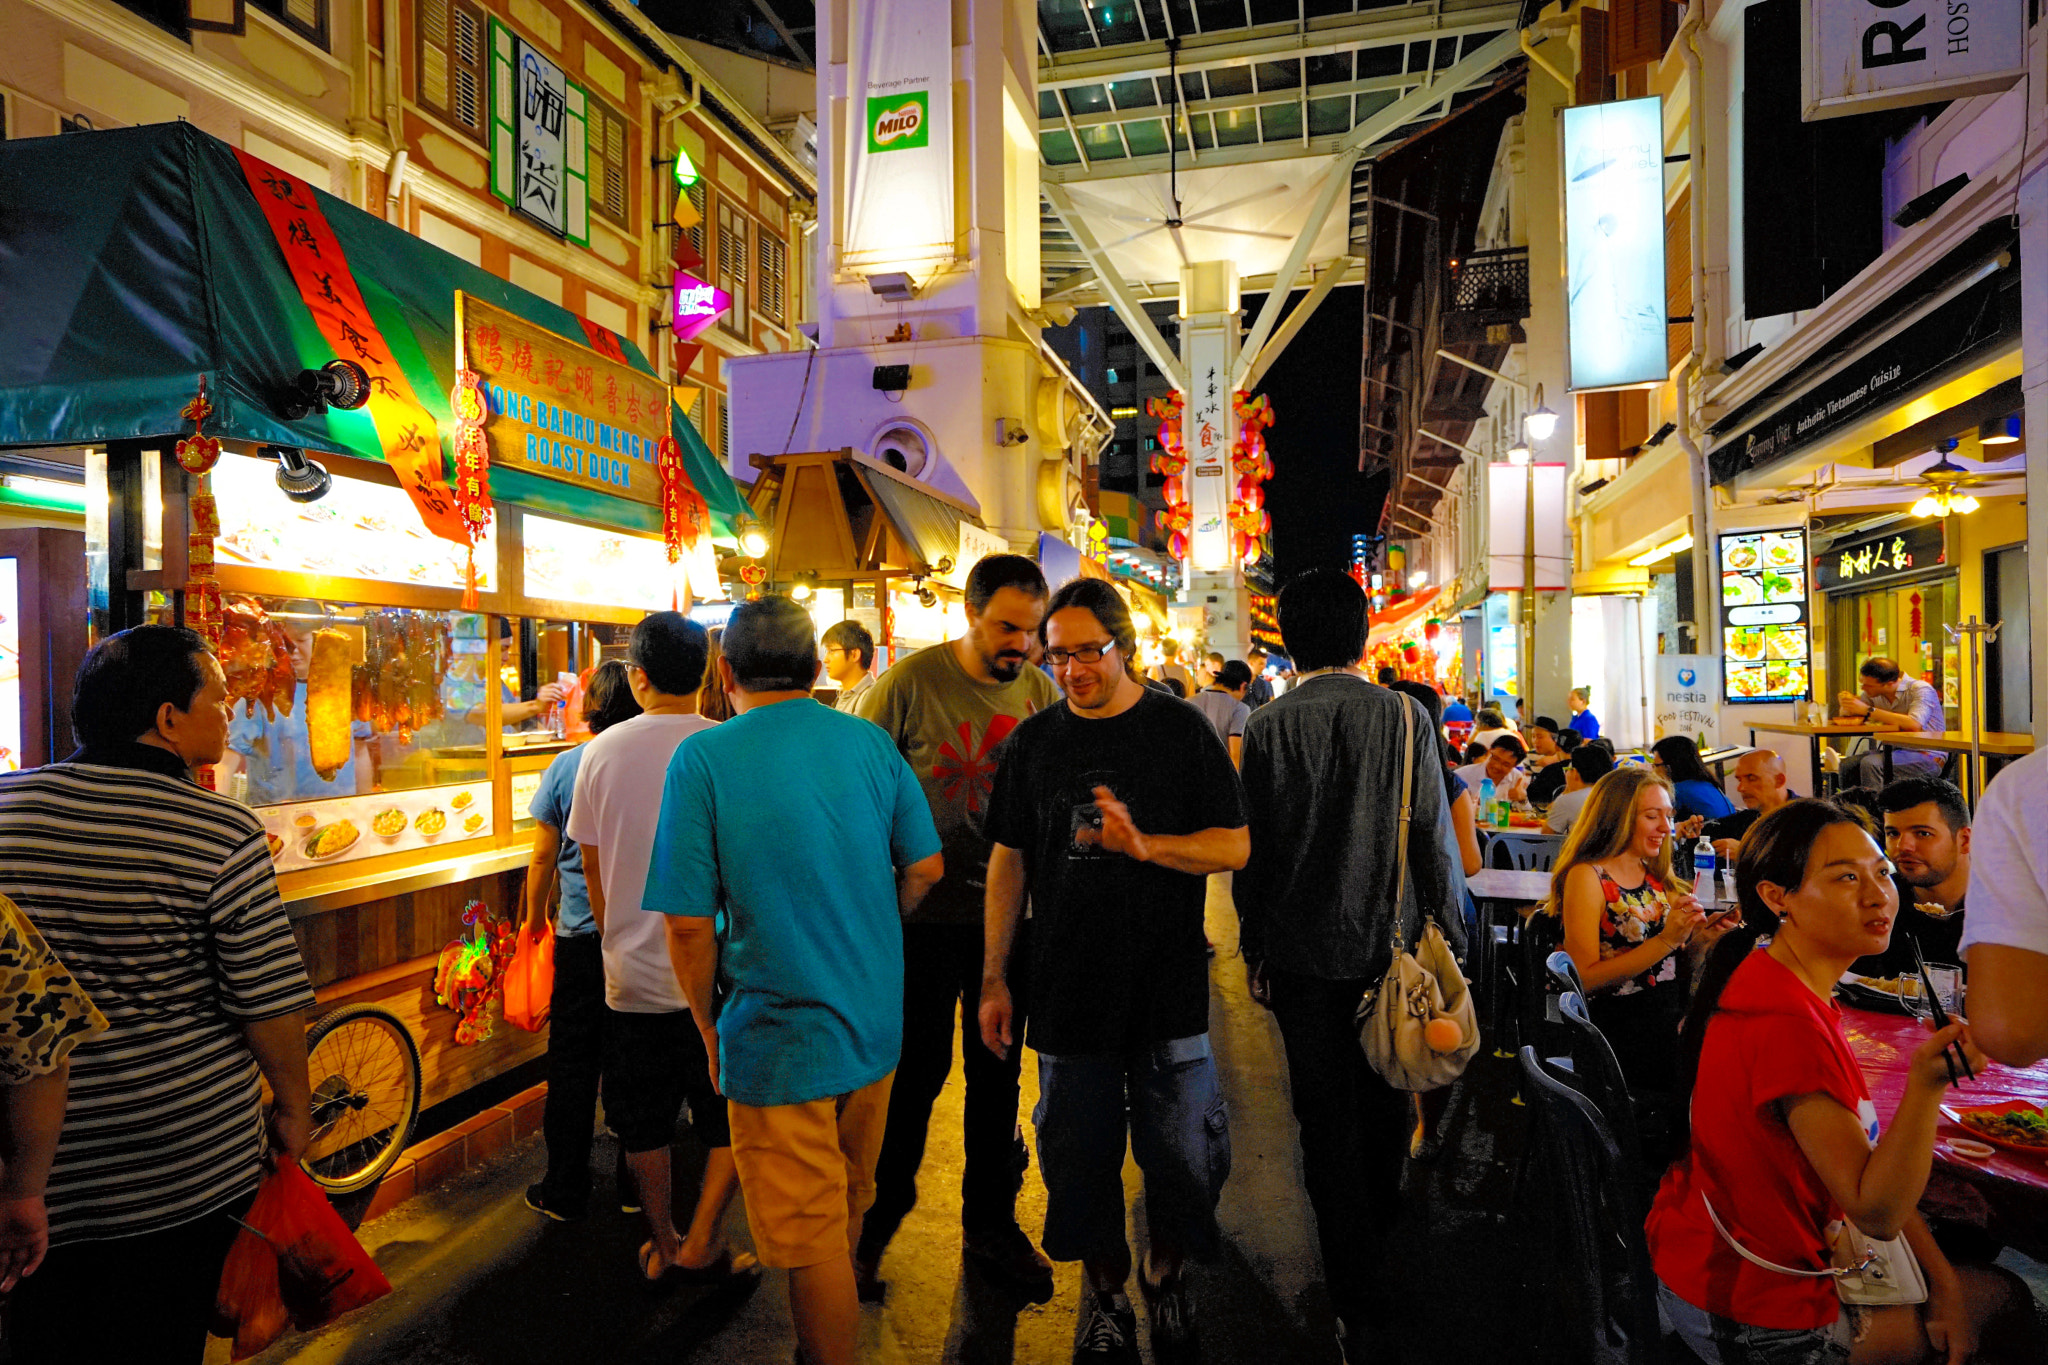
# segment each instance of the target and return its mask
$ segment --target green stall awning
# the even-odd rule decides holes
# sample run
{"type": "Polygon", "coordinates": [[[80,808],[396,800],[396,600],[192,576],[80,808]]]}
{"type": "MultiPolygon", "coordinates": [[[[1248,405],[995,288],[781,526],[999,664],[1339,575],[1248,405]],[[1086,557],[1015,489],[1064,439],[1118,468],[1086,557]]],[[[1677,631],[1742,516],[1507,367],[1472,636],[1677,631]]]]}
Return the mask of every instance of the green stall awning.
{"type": "MultiPolygon", "coordinates": [[[[288,422],[278,406],[301,372],[334,358],[297,287],[231,147],[187,124],[174,123],[0,143],[0,448],[79,445],[182,436],[191,430],[180,414],[203,378],[216,410],[206,429],[219,438],[383,460],[368,412],[332,410],[288,422]]],[[[634,369],[656,373],[637,345],[316,188],[314,194],[377,325],[418,397],[440,426],[445,468],[454,420],[448,399],[454,376],[454,298],[460,290],[572,341],[619,352],[634,369]]],[[[658,534],[660,508],[494,464],[490,482],[494,499],[538,511],[658,534]]],[[[722,466],[687,419],[671,405],[672,431],[722,539],[747,505],[722,466]]]]}

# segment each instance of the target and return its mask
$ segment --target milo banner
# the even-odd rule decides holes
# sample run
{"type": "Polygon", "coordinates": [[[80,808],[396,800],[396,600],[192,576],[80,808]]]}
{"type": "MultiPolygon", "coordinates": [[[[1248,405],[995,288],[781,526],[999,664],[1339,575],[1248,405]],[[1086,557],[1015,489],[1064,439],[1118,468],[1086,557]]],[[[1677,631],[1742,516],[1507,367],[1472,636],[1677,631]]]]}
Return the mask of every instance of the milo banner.
{"type": "Polygon", "coordinates": [[[923,280],[934,266],[955,259],[951,119],[952,34],[950,5],[925,3],[856,5],[848,90],[847,126],[849,178],[848,223],[840,269],[857,273],[906,270],[923,280]]]}

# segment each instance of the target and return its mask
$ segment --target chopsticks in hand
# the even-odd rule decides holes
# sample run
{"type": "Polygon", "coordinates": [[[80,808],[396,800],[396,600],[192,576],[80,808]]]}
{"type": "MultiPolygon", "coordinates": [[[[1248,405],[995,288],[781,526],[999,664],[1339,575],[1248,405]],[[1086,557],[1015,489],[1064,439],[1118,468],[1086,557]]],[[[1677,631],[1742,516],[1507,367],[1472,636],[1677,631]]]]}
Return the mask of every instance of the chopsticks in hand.
{"type": "MultiPolygon", "coordinates": [[[[1917,941],[1908,937],[1913,950],[1917,971],[1931,1009],[1933,1021],[1937,1030],[1946,1028],[1949,1023],[1948,1014],[1939,996],[1934,989],[1924,956],[1917,941]]],[[[1958,1043],[1951,1043],[1943,1049],[1943,1060],[1952,1086],[1961,1086],[1956,1070],[1960,1066],[1963,1077],[1974,1080],[1975,1076],[1964,1051],[1958,1043]]]]}

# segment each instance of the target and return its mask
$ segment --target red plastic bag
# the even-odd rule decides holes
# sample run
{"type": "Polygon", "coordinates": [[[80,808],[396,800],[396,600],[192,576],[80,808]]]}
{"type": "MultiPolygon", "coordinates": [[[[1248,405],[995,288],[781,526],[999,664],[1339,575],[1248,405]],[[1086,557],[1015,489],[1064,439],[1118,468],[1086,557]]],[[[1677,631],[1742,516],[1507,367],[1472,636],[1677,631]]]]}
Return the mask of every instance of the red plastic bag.
{"type": "Polygon", "coordinates": [[[284,1164],[266,1177],[230,1250],[217,1297],[212,1333],[234,1338],[233,1359],[242,1360],[262,1350],[280,1335],[287,1323],[304,1332],[391,1292],[390,1283],[329,1203],[326,1196],[296,1164],[284,1164]]]}
{"type": "Polygon", "coordinates": [[[537,934],[530,934],[521,929],[514,957],[507,966],[503,986],[503,1015],[507,1022],[526,1031],[538,1032],[548,1024],[554,975],[554,934],[545,930],[537,934]]]}

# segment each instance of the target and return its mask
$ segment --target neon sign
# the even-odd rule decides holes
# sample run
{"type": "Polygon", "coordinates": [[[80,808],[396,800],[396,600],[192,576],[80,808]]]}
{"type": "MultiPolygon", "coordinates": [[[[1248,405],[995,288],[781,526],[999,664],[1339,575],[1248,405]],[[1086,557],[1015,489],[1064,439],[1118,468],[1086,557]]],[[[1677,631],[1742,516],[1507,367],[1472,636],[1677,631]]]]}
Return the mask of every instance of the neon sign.
{"type": "Polygon", "coordinates": [[[682,270],[675,272],[673,286],[673,325],[676,339],[689,342],[709,329],[731,306],[732,300],[728,293],[682,270]]]}

